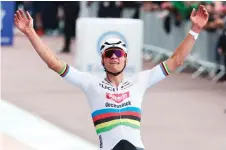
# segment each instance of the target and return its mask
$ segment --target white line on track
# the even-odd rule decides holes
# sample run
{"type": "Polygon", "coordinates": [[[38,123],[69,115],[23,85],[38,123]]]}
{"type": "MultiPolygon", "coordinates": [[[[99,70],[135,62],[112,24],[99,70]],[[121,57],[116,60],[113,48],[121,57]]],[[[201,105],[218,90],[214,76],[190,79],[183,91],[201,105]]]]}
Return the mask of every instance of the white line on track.
{"type": "Polygon", "coordinates": [[[42,119],[15,106],[3,100],[0,100],[0,132],[2,132],[33,148],[37,150],[98,150],[97,146],[86,141],[76,136],[66,132],[62,130],[50,123],[42,119]]]}

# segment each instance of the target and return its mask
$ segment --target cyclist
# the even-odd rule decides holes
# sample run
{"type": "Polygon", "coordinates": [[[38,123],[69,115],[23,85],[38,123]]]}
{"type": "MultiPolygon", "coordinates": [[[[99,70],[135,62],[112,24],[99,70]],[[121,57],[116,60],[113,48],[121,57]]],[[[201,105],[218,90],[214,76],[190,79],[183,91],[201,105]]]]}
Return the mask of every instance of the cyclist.
{"type": "Polygon", "coordinates": [[[151,69],[138,73],[126,80],[123,76],[123,71],[127,63],[127,49],[125,43],[119,39],[115,38],[108,39],[104,42],[100,50],[102,55],[102,64],[106,72],[106,78],[100,79],[86,72],[79,71],[63,61],[59,60],[55,55],[42,41],[33,29],[33,21],[29,13],[24,14],[22,10],[17,10],[14,19],[16,27],[26,35],[30,41],[37,53],[48,66],[52,70],[60,74],[60,76],[69,82],[81,88],[85,93],[89,102],[90,107],[92,110],[92,118],[100,143],[100,150],[144,150],[144,146],[141,140],[140,135],[141,106],[143,95],[148,88],[162,80],[181,65],[191,51],[196,39],[204,26],[206,25],[209,15],[204,6],[200,5],[197,12],[194,9],[191,14],[190,19],[192,22],[192,27],[188,34],[170,58],[151,69]]]}

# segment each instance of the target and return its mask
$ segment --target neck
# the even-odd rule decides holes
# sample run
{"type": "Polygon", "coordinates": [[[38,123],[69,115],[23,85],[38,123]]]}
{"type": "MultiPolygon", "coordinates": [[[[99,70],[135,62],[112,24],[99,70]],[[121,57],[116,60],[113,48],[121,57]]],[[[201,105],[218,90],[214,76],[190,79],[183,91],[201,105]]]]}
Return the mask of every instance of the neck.
{"type": "Polygon", "coordinates": [[[123,79],[123,75],[121,72],[119,75],[115,76],[107,73],[107,79],[111,81],[110,82],[115,86],[118,87],[119,85],[123,79]]]}

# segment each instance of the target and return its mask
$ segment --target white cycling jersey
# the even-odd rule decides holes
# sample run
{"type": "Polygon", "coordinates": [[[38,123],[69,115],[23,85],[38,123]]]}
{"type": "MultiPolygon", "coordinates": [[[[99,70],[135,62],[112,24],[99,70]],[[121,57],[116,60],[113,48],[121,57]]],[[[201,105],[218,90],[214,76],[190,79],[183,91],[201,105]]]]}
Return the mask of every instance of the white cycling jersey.
{"type": "Polygon", "coordinates": [[[145,148],[141,140],[140,132],[141,110],[141,105],[144,93],[145,93],[146,89],[165,78],[169,74],[169,70],[164,61],[163,62],[151,69],[138,73],[131,77],[122,81],[118,87],[114,87],[108,79],[100,79],[86,72],[81,72],[74,68],[66,64],[64,70],[60,74],[62,77],[71,83],[82,89],[85,93],[92,111],[92,114],[91,114],[96,131],[99,138],[100,146],[100,150],[109,150],[113,148],[120,140],[126,140],[133,144],[135,147],[145,148]]]}

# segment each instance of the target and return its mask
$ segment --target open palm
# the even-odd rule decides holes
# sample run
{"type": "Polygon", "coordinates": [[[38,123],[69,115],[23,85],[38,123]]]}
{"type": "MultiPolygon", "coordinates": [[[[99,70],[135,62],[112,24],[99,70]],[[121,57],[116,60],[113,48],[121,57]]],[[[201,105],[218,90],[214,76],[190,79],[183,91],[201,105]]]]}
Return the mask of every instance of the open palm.
{"type": "Polygon", "coordinates": [[[14,22],[17,28],[22,32],[26,34],[26,32],[28,32],[32,27],[33,29],[33,20],[28,11],[26,11],[26,15],[24,14],[22,10],[17,10],[15,15],[14,16],[14,22]]]}
{"type": "Polygon", "coordinates": [[[197,12],[194,10],[192,12],[190,18],[192,22],[193,26],[195,26],[200,29],[202,29],[206,24],[209,18],[209,15],[207,11],[203,5],[200,5],[197,12]]]}

